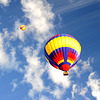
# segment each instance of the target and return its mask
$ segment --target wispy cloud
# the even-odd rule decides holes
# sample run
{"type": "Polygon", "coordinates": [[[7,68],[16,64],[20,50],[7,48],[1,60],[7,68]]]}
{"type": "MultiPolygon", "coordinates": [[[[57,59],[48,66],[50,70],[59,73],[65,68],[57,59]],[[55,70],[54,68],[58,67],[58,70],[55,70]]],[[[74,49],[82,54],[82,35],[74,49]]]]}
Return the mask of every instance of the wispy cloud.
{"type": "Polygon", "coordinates": [[[86,93],[88,92],[88,87],[86,86],[87,87],[82,87],[80,91],[79,95],[83,96],[86,100],[92,100],[90,98],[86,97],[86,93]]]}
{"type": "Polygon", "coordinates": [[[40,57],[38,57],[38,55],[37,51],[32,49],[33,48],[28,47],[26,48],[24,48],[24,54],[28,63],[28,64],[29,65],[25,66],[26,72],[24,76],[24,80],[23,81],[32,85],[32,89],[30,89],[29,94],[30,97],[33,97],[36,91],[41,92],[44,88],[44,84],[41,76],[42,76],[44,71],[42,62],[40,62],[40,57]]]}
{"type": "Polygon", "coordinates": [[[75,74],[79,77],[86,72],[92,72],[92,68],[91,63],[93,63],[93,59],[94,58],[90,57],[85,61],[84,62],[81,58],[76,65],[69,71],[70,74],[77,73],[75,74]]]}
{"type": "Polygon", "coordinates": [[[21,23],[19,19],[16,21],[15,20],[14,29],[11,35],[10,40],[14,40],[13,41],[17,39],[15,38],[18,38],[22,41],[24,42],[25,34],[25,32],[20,30],[20,26],[24,23],[21,23]]]}
{"type": "Polygon", "coordinates": [[[72,95],[72,99],[73,99],[77,96],[75,95],[80,95],[84,97],[86,100],[90,100],[89,96],[88,98],[86,94],[89,92],[89,88],[91,88],[91,92],[92,96],[96,98],[98,100],[100,99],[100,80],[97,76],[95,72],[93,72],[89,74],[91,75],[88,76],[88,81],[86,83],[87,85],[83,87],[81,83],[81,85],[77,84],[73,84],[72,89],[72,93],[71,91],[72,95]]]}
{"type": "MultiPolygon", "coordinates": [[[[89,1],[85,0],[68,0],[68,2],[67,0],[65,4],[65,2],[61,4],[63,5],[59,7],[56,8],[58,9],[55,9],[55,13],[63,13],[71,11],[77,9],[87,6],[97,1],[93,0],[87,0],[89,1]]],[[[59,3],[60,3],[60,2],[59,1],[59,3]]]]}
{"type": "Polygon", "coordinates": [[[12,87],[13,85],[12,92],[16,90],[15,89],[17,88],[17,82],[16,84],[17,80],[18,79],[14,79],[11,83],[12,87]]]}
{"type": "Polygon", "coordinates": [[[88,87],[90,87],[92,92],[91,91],[92,95],[93,96],[98,100],[100,100],[100,80],[97,76],[95,72],[92,72],[89,76],[87,84],[88,87]]]}
{"type": "Polygon", "coordinates": [[[4,6],[8,6],[11,1],[12,0],[0,0],[0,4],[4,6]]]}
{"type": "Polygon", "coordinates": [[[8,45],[8,42],[3,41],[6,40],[6,41],[10,39],[7,39],[9,37],[8,34],[6,30],[4,30],[4,35],[2,33],[0,33],[0,68],[1,70],[11,70],[14,69],[14,70],[17,70],[19,64],[19,62],[16,61],[16,57],[15,57],[16,52],[15,49],[12,47],[12,48],[10,48],[10,52],[8,54],[6,50],[6,46],[8,45]],[[7,40],[6,40],[7,39],[7,40]]]}
{"type": "Polygon", "coordinates": [[[55,89],[50,93],[53,94],[56,99],[57,97],[57,100],[61,100],[60,99],[64,93],[65,91],[65,89],[61,88],[56,86],[55,89]]]}
{"type": "Polygon", "coordinates": [[[74,94],[77,93],[78,89],[76,89],[76,86],[78,85],[74,84],[72,88],[72,98],[74,98],[74,94]]]}
{"type": "Polygon", "coordinates": [[[23,7],[22,9],[25,14],[25,19],[26,17],[29,21],[29,24],[27,26],[28,30],[26,31],[31,32],[32,32],[36,38],[35,39],[41,42],[43,42],[46,37],[48,37],[49,32],[50,34],[50,29],[51,31],[54,27],[53,23],[54,15],[52,12],[52,8],[49,3],[45,0],[41,1],[43,0],[37,0],[39,1],[35,0],[34,1],[32,0],[21,0],[21,3],[23,7]]]}
{"type": "Polygon", "coordinates": [[[3,41],[2,34],[0,34],[0,64],[1,66],[5,65],[8,61],[9,60],[9,56],[5,53],[3,45],[3,41]],[[6,62],[6,63],[5,64],[5,62],[6,62]]]}
{"type": "Polygon", "coordinates": [[[85,100],[90,100],[86,95],[86,94],[88,91],[88,87],[87,86],[85,87],[82,86],[77,84],[73,84],[72,89],[72,93],[71,91],[72,95],[72,99],[70,100],[74,100],[75,97],[76,99],[76,95],[79,95],[85,98],[85,100]]]}
{"type": "Polygon", "coordinates": [[[40,96],[39,100],[50,100],[47,96],[41,95],[43,96],[40,96]]]}
{"type": "Polygon", "coordinates": [[[73,0],[69,0],[70,4],[71,3],[75,2],[73,0]]]}
{"type": "Polygon", "coordinates": [[[63,75],[63,71],[57,69],[53,67],[49,64],[45,65],[49,68],[48,69],[49,78],[55,83],[62,86],[64,88],[69,88],[71,84],[70,77],[69,76],[67,77],[63,75]],[[66,83],[67,83],[67,84],[66,85],[66,83]]]}

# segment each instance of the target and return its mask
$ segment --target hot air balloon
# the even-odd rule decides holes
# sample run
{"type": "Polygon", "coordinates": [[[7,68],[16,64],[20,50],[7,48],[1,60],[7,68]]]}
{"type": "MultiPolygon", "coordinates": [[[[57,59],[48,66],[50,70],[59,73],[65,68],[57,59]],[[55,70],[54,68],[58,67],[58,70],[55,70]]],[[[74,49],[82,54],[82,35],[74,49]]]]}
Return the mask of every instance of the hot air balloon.
{"type": "Polygon", "coordinates": [[[81,52],[81,46],[79,42],[72,36],[68,34],[60,34],[56,35],[50,38],[45,45],[44,49],[45,57],[50,64],[57,69],[59,69],[63,71],[64,71],[64,75],[68,75],[68,72],[67,71],[75,65],[79,59],[81,52]]]}
{"type": "Polygon", "coordinates": [[[26,28],[26,26],[25,25],[21,25],[20,28],[23,32],[26,28]]]}

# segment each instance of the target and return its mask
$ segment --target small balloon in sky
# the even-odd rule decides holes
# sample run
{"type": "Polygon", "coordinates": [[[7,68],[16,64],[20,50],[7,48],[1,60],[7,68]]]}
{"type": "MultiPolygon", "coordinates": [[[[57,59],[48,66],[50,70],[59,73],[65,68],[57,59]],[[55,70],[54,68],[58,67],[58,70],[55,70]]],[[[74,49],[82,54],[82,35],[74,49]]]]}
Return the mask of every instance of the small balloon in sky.
{"type": "Polygon", "coordinates": [[[23,32],[26,28],[26,26],[25,25],[21,25],[20,28],[23,32]]]}

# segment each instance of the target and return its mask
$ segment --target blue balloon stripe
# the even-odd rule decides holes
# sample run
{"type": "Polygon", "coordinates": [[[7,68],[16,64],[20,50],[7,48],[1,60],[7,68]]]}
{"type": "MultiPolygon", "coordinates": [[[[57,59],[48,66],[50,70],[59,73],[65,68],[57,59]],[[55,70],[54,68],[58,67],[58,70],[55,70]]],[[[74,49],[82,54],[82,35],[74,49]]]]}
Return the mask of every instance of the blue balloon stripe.
{"type": "Polygon", "coordinates": [[[59,68],[59,65],[55,62],[53,60],[50,56],[50,54],[49,56],[44,48],[44,53],[46,58],[48,59],[50,63],[52,63],[59,68]]]}
{"type": "Polygon", "coordinates": [[[58,53],[62,52],[60,51],[65,52],[63,54],[65,62],[66,60],[67,62],[67,58],[69,50],[71,51],[69,52],[71,52],[77,57],[78,56],[78,52],[75,50],[71,48],[67,47],[63,47],[59,48],[53,51],[50,55],[51,58],[55,52],[58,53]]]}
{"type": "Polygon", "coordinates": [[[67,62],[68,52],[68,47],[62,47],[63,51],[64,62],[67,62]]]}
{"type": "Polygon", "coordinates": [[[68,64],[69,66],[72,65],[68,62],[62,62],[59,66],[59,67],[64,64],[68,64]]]}

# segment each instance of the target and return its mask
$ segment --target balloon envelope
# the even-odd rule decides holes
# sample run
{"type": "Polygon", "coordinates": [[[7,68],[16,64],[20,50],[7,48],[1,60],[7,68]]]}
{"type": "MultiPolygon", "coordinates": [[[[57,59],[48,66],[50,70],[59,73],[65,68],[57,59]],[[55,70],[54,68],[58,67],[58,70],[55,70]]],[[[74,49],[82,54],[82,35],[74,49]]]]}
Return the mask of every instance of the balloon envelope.
{"type": "Polygon", "coordinates": [[[80,56],[81,52],[81,46],[79,42],[72,36],[68,34],[59,34],[57,35],[56,35],[49,39],[46,44],[44,48],[44,50],[45,56],[48,62],[54,67],[61,70],[66,71],[67,71],[76,64],[80,56]]]}
{"type": "Polygon", "coordinates": [[[20,28],[23,32],[26,28],[26,26],[25,25],[21,25],[20,28]]]}

